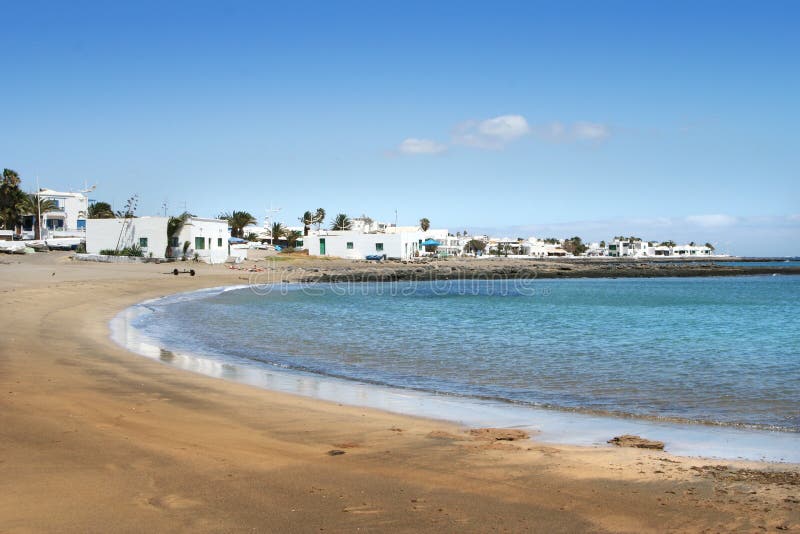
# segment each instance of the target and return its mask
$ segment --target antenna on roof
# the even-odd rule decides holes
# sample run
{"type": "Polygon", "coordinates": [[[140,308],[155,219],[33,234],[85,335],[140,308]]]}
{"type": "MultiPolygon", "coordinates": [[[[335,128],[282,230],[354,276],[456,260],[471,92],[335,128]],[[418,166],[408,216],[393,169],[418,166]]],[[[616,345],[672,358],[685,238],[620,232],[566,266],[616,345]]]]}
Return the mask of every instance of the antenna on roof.
{"type": "Polygon", "coordinates": [[[276,214],[281,211],[282,208],[273,208],[271,203],[269,209],[265,209],[266,214],[265,217],[264,228],[270,228],[272,220],[272,214],[276,214]]]}
{"type": "Polygon", "coordinates": [[[97,185],[95,184],[90,187],[89,188],[88,183],[85,179],[84,184],[84,189],[78,190],[79,193],[83,193],[84,194],[92,192],[96,189],[97,185]]]}

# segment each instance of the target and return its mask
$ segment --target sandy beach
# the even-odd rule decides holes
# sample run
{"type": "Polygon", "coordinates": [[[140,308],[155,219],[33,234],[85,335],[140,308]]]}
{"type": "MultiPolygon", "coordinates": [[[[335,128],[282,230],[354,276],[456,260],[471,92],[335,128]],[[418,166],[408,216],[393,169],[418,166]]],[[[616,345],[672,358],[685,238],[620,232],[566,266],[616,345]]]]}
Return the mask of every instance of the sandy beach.
{"type": "MultiPolygon", "coordinates": [[[[166,275],[172,264],[99,264],[72,261],[68,252],[0,257],[0,386],[0,532],[139,532],[143,531],[392,532],[537,532],[800,531],[800,466],[677,457],[658,450],[610,447],[568,447],[483,432],[472,433],[451,423],[403,416],[278,393],[184,372],[128,352],[110,341],[108,323],[121,309],[146,299],[194,289],[267,280],[266,274],[193,264],[197,277],[166,275]]],[[[353,264],[296,259],[275,263],[274,271],[287,279],[306,280],[338,268],[344,277],[355,273],[353,264]]]]}

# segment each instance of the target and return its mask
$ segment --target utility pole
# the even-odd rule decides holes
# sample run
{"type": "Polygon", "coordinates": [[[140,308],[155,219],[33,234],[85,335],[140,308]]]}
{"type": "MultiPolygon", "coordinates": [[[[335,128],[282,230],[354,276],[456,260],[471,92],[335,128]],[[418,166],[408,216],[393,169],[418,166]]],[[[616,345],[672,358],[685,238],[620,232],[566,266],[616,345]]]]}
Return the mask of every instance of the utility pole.
{"type": "Polygon", "coordinates": [[[37,222],[34,228],[34,232],[36,235],[35,231],[37,227],[39,230],[39,236],[35,235],[35,239],[41,239],[42,237],[41,205],[40,196],[40,192],[39,179],[37,174],[36,179],[36,189],[37,211],[37,222]]]}

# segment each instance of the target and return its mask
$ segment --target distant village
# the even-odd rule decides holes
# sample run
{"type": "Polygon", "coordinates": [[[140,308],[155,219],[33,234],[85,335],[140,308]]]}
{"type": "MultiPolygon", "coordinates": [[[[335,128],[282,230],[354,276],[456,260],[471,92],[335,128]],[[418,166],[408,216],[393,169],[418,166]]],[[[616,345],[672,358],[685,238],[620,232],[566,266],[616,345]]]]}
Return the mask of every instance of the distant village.
{"type": "Polygon", "coordinates": [[[605,241],[585,243],[580,237],[559,238],[519,237],[515,238],[470,234],[467,230],[452,232],[442,228],[432,228],[428,218],[422,218],[414,225],[400,226],[395,223],[377,221],[365,215],[353,218],[341,213],[331,217],[321,208],[300,214],[291,225],[272,220],[268,215],[260,226],[255,217],[246,211],[235,211],[208,218],[186,212],[178,216],[136,216],[138,197],[129,198],[121,210],[114,211],[109,203],[89,199],[90,188],[75,192],[63,192],[42,188],[34,193],[23,193],[17,173],[6,168],[0,188],[0,252],[31,253],[39,250],[66,249],[76,250],[83,259],[101,261],[116,258],[192,259],[212,263],[240,263],[252,249],[268,249],[277,252],[302,252],[311,256],[326,256],[357,260],[413,260],[417,258],[478,257],[546,258],[551,257],[619,257],[642,258],[675,257],[711,257],[716,255],[712,244],[678,244],[672,241],[658,242],[631,236],[614,236],[605,241]]]}

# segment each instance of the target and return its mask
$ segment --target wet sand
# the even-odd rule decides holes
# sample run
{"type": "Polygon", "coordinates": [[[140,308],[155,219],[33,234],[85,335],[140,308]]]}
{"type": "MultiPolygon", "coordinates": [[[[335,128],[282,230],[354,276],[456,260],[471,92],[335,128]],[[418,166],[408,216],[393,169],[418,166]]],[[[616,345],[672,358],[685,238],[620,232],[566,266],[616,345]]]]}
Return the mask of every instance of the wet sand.
{"type": "Polygon", "coordinates": [[[198,288],[243,283],[269,272],[288,279],[303,279],[306,274],[353,268],[353,263],[303,259],[275,262],[271,270],[255,273],[199,264],[197,277],[164,275],[172,266],[149,264],[119,265],[73,262],[66,253],[0,257],[0,443],[0,532],[79,531],[227,531],[324,532],[379,531],[538,532],[747,531],[800,529],[800,468],[791,465],[708,461],[678,457],[656,450],[608,447],[599,448],[558,446],[525,439],[494,439],[492,432],[473,432],[449,423],[408,417],[273,392],[184,372],[123,350],[109,340],[108,322],[120,309],[145,299],[198,288]]]}

